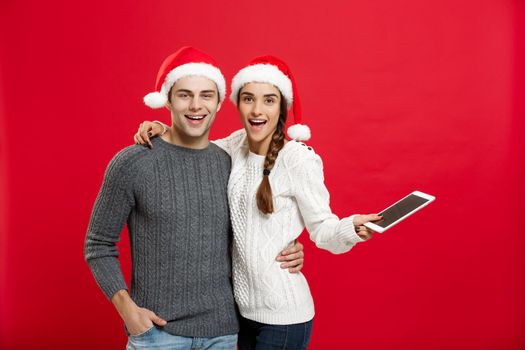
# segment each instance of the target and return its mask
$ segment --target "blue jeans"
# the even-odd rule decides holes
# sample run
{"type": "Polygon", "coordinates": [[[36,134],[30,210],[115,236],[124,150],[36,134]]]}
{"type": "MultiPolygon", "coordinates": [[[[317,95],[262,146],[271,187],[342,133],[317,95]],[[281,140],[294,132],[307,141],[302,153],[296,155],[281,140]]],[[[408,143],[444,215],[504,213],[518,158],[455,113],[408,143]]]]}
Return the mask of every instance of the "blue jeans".
{"type": "Polygon", "coordinates": [[[135,336],[129,335],[126,350],[147,350],[151,349],[178,350],[236,350],[237,334],[209,338],[187,337],[172,335],[161,329],[154,326],[142,334],[140,334],[135,336]]]}
{"type": "Polygon", "coordinates": [[[269,325],[246,319],[240,316],[240,327],[238,343],[239,350],[305,350],[308,346],[312,329],[313,320],[304,323],[285,325],[269,325]]]}

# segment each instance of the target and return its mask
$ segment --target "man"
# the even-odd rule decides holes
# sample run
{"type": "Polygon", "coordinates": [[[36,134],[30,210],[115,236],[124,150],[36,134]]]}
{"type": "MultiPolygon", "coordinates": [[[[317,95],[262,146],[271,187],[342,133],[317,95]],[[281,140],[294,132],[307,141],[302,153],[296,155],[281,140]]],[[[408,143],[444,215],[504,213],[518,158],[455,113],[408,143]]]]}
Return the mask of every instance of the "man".
{"type": "Polygon", "coordinates": [[[125,324],[128,335],[127,349],[236,349],[238,325],[231,283],[231,261],[230,252],[231,231],[228,209],[227,186],[230,169],[230,158],[223,150],[208,141],[210,128],[225,96],[225,80],[215,62],[209,55],[190,47],[185,47],[166,58],[159,71],[155,92],[147,95],[144,100],[152,108],[168,107],[172,120],[171,132],[153,140],[151,149],[138,146],[127,147],[114,157],[107,168],[104,181],[94,207],[85,242],[85,257],[98,284],[117,309],[125,324]],[[121,272],[116,244],[126,222],[129,230],[132,259],[132,274],[130,294],[121,272]]]}

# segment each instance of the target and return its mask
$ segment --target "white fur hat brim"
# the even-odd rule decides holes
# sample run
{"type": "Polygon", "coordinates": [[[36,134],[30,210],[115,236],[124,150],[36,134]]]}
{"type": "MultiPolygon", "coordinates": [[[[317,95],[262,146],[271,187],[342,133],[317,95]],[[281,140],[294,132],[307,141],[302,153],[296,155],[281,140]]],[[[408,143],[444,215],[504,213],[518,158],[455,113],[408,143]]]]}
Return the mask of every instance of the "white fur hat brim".
{"type": "Polygon", "coordinates": [[[277,87],[286,100],[288,107],[290,107],[293,103],[293,94],[292,83],[288,77],[280,70],[276,66],[269,64],[254,64],[246,67],[240,70],[234,77],[231,84],[231,93],[230,98],[233,103],[237,105],[238,94],[244,85],[251,82],[268,83],[277,87]]]}
{"type": "Polygon", "coordinates": [[[180,79],[187,76],[203,76],[213,81],[217,86],[220,102],[224,100],[226,93],[226,83],[224,77],[219,69],[212,65],[205,63],[188,63],[177,67],[168,73],[163,84],[160,92],[154,92],[147,94],[144,98],[144,102],[148,107],[156,109],[164,107],[168,99],[168,94],[172,86],[180,79]]]}

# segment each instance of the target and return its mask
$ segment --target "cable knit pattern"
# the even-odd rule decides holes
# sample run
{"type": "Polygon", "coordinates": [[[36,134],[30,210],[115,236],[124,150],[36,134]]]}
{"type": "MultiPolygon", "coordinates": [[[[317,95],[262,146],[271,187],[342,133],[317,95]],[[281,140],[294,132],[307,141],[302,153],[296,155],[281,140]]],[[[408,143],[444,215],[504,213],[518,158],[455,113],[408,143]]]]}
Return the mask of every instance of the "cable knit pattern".
{"type": "Polygon", "coordinates": [[[336,254],[347,252],[357,243],[362,241],[355,232],[351,217],[340,219],[332,213],[329,204],[329,194],[324,184],[323,168],[321,159],[311,148],[301,143],[293,141],[288,142],[280,152],[269,178],[272,188],[275,213],[266,216],[258,210],[256,202],[256,193],[262,179],[264,157],[249,152],[245,130],[238,130],[228,137],[214,142],[232,156],[232,168],[228,188],[230,212],[234,234],[232,250],[234,293],[241,314],[249,319],[268,324],[291,324],[309,321],[314,315],[313,302],[307,282],[302,273],[292,274],[280,268],[280,263],[275,260],[279,253],[293,242],[306,227],[312,240],[321,248],[326,249],[336,254]]]}
{"type": "Polygon", "coordinates": [[[85,257],[97,282],[108,298],[121,289],[128,289],[119,266],[117,245],[124,225],[128,225],[132,259],[131,298],[140,306],[150,309],[168,322],[164,329],[169,333],[182,336],[211,337],[233,334],[239,330],[231,283],[231,259],[230,255],[231,233],[227,194],[227,187],[231,161],[225,152],[212,143],[202,151],[180,147],[156,138],[151,141],[155,147],[151,150],[141,146],[131,146],[118,153],[108,165],[101,189],[94,206],[85,242],[85,257]]]}

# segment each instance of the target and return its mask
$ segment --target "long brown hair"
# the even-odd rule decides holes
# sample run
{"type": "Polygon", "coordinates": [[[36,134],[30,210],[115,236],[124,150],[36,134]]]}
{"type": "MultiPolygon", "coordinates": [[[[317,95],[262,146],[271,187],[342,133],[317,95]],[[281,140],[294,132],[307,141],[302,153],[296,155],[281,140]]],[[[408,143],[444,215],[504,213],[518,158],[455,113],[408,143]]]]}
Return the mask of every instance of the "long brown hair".
{"type": "Polygon", "coordinates": [[[270,214],[274,212],[272,191],[269,179],[270,172],[273,168],[279,152],[284,146],[285,135],[284,133],[287,116],[287,103],[281,93],[280,112],[278,123],[276,129],[273,134],[272,138],[264,163],[263,178],[257,192],[256,196],[257,206],[260,211],[265,214],[270,214]]]}

